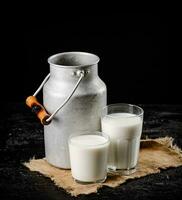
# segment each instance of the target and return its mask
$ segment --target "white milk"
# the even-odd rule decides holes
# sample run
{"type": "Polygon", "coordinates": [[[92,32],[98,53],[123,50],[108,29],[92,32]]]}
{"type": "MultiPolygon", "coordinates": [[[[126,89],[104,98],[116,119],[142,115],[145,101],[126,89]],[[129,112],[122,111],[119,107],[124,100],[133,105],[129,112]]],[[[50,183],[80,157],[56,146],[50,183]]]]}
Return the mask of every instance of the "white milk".
{"type": "Polygon", "coordinates": [[[131,169],[135,167],[137,163],[139,151],[141,133],[142,131],[142,119],[136,115],[128,113],[113,113],[115,114],[110,114],[105,116],[102,120],[102,132],[103,132],[109,135],[110,139],[110,145],[108,163],[109,168],[116,169],[131,169]]]}
{"type": "Polygon", "coordinates": [[[71,169],[72,175],[76,180],[86,182],[95,182],[101,180],[105,180],[107,173],[107,163],[108,153],[109,143],[107,139],[102,136],[98,135],[80,135],[78,136],[72,137],[69,142],[70,159],[71,163],[71,169]]]}

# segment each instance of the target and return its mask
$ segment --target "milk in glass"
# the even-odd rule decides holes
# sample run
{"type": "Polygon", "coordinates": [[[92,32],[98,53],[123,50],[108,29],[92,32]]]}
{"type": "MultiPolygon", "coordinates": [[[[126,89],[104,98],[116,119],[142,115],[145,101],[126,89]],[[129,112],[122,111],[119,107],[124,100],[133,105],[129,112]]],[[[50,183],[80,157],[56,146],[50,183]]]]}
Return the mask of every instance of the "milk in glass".
{"type": "Polygon", "coordinates": [[[107,175],[107,162],[108,154],[109,140],[104,137],[100,135],[78,135],[80,136],[75,136],[70,139],[69,144],[70,159],[71,165],[71,169],[72,175],[76,181],[85,182],[101,182],[105,180],[107,175]]]}
{"type": "Polygon", "coordinates": [[[118,169],[124,169],[128,170],[134,168],[136,166],[138,158],[140,142],[140,140],[142,129],[142,118],[134,114],[128,113],[112,113],[114,114],[109,114],[102,118],[102,132],[103,132],[109,135],[110,139],[109,157],[108,160],[108,167],[115,170],[118,169]]]}

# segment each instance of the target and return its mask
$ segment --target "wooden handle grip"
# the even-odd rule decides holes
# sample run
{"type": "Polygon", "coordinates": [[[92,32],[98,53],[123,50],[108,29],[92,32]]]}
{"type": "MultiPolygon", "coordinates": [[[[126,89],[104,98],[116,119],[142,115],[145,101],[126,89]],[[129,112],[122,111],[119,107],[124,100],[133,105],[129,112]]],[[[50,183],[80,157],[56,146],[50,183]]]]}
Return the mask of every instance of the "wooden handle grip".
{"type": "Polygon", "coordinates": [[[26,105],[31,108],[34,113],[36,113],[37,116],[40,120],[43,125],[47,125],[51,122],[47,122],[46,119],[49,118],[50,115],[46,112],[45,108],[40,104],[35,96],[31,96],[27,97],[26,101],[26,105]]]}

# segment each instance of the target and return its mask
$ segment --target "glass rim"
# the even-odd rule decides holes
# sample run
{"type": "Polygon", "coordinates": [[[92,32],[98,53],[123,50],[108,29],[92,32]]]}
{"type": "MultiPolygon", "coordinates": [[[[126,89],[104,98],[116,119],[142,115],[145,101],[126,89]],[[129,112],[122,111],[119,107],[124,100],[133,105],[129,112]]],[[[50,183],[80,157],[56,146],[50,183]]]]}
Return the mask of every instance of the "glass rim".
{"type": "Polygon", "coordinates": [[[79,136],[90,135],[97,135],[105,138],[107,140],[103,142],[104,143],[98,144],[88,144],[90,145],[86,144],[83,144],[84,147],[93,147],[102,146],[108,143],[109,145],[110,141],[110,137],[106,134],[104,132],[98,131],[87,131],[89,132],[84,132],[80,134],[76,135],[75,134],[71,134],[68,139],[68,143],[71,144],[78,145],[80,145],[72,142],[71,142],[71,138],[79,136]]]}
{"type": "MultiPolygon", "coordinates": [[[[130,118],[139,117],[143,116],[144,112],[144,111],[140,106],[132,104],[124,103],[115,103],[113,104],[109,104],[104,107],[103,106],[102,112],[102,116],[103,118],[103,113],[106,108],[112,107],[123,106],[134,107],[140,110],[141,113],[139,114],[134,114],[134,116],[128,116],[125,118],[130,118]]],[[[111,118],[117,118],[113,116],[109,116],[109,113],[107,116],[111,118]]],[[[128,113],[130,112],[125,112],[128,113]]]]}

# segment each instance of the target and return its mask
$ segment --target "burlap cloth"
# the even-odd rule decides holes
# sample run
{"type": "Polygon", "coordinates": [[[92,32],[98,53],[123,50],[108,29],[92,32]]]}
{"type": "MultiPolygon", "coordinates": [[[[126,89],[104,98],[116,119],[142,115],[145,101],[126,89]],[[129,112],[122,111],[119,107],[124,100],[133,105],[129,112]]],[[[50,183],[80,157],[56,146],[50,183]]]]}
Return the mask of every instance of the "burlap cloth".
{"type": "Polygon", "coordinates": [[[161,169],[165,169],[171,167],[177,167],[182,165],[182,151],[177,146],[172,144],[173,140],[174,139],[167,137],[163,138],[153,139],[142,140],[140,149],[139,162],[137,172],[129,176],[125,176],[115,175],[109,174],[107,180],[103,183],[96,184],[84,185],[79,184],[74,181],[71,175],[71,171],[67,170],[61,169],[54,167],[47,163],[45,159],[32,159],[28,162],[23,164],[27,167],[32,171],[38,172],[51,179],[57,186],[65,189],[69,193],[73,196],[77,196],[80,194],[84,194],[97,193],[98,189],[104,186],[108,186],[113,188],[122,184],[128,180],[142,177],[151,174],[159,173],[161,169]]]}

